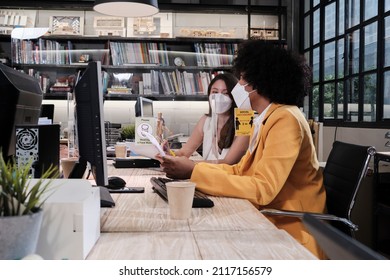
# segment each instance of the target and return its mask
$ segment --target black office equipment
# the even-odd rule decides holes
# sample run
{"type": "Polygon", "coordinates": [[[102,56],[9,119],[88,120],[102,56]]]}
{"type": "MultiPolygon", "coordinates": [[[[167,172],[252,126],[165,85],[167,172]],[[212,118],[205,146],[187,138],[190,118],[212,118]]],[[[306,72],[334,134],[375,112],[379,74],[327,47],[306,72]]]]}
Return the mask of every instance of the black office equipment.
{"type": "Polygon", "coordinates": [[[115,176],[112,176],[108,178],[108,184],[107,188],[110,190],[117,189],[121,189],[125,187],[126,185],[126,181],[123,179],[119,177],[115,176]]]}
{"type": "Polygon", "coordinates": [[[114,203],[107,189],[102,189],[108,185],[108,178],[106,148],[104,120],[102,83],[101,64],[99,60],[93,62],[89,62],[87,67],[82,74],[75,87],[75,92],[76,131],[75,131],[79,153],[79,160],[71,172],[68,178],[82,178],[87,168],[87,164],[89,164],[97,186],[101,187],[101,194],[105,196],[101,198],[101,206],[106,208],[106,205],[112,206],[114,203]]]}
{"type": "Polygon", "coordinates": [[[136,158],[118,158],[114,159],[113,164],[116,168],[145,168],[156,167],[160,167],[160,162],[157,160],[144,158],[146,159],[136,158]]]}
{"type": "Polygon", "coordinates": [[[55,105],[53,104],[42,104],[40,114],[40,118],[45,117],[51,120],[55,119],[54,118],[54,111],[55,105]]]}
{"type": "Polygon", "coordinates": [[[103,207],[114,207],[115,205],[115,203],[113,199],[110,194],[110,193],[106,187],[101,187],[100,185],[99,189],[100,193],[100,206],[103,207]]]}
{"type": "Polygon", "coordinates": [[[316,218],[310,214],[303,214],[303,223],[314,237],[329,259],[336,260],[386,260],[386,258],[373,250],[327,223],[316,218]]]}
{"type": "MultiPolygon", "coordinates": [[[[166,201],[168,201],[168,197],[166,187],[165,185],[167,182],[174,181],[174,180],[166,178],[156,177],[152,177],[150,180],[153,186],[153,190],[162,198],[166,201]]],[[[194,198],[192,207],[195,208],[209,208],[214,206],[214,202],[204,194],[201,192],[197,190],[195,190],[194,198]]]]}
{"type": "Polygon", "coordinates": [[[59,168],[60,126],[59,124],[54,124],[50,125],[18,125],[15,127],[16,133],[16,138],[15,157],[18,165],[25,165],[32,161],[31,172],[34,178],[41,178],[41,175],[45,173],[51,166],[59,168]]]}
{"type": "Polygon", "coordinates": [[[138,117],[153,117],[153,100],[140,96],[138,96],[135,105],[135,116],[138,117]]]}
{"type": "Polygon", "coordinates": [[[11,157],[15,156],[15,125],[37,125],[38,123],[41,107],[43,95],[37,79],[19,71],[13,69],[5,65],[0,63],[0,146],[5,160],[11,157]]]}
{"type": "Polygon", "coordinates": [[[144,193],[144,188],[142,187],[124,187],[120,189],[108,189],[110,193],[144,193]]]}

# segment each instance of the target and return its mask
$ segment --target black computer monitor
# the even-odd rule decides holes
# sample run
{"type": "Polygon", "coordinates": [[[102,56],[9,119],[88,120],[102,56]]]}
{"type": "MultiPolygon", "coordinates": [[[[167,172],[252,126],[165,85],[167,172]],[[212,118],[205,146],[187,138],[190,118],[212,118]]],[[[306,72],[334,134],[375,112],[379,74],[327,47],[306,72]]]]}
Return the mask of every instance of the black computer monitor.
{"type": "Polygon", "coordinates": [[[76,128],[75,132],[79,156],[79,161],[69,175],[70,178],[82,178],[89,164],[97,186],[108,186],[108,181],[106,147],[104,122],[102,85],[101,64],[99,60],[93,62],[89,62],[87,67],[83,72],[75,87],[75,116],[76,128]]]}
{"type": "Polygon", "coordinates": [[[153,100],[143,97],[137,97],[136,103],[135,106],[135,116],[138,117],[153,117],[153,100]]]}
{"type": "Polygon", "coordinates": [[[7,160],[14,156],[15,156],[15,125],[36,125],[38,124],[43,96],[42,91],[39,85],[38,80],[26,74],[9,67],[3,64],[0,64],[0,147],[2,151],[4,159],[7,160]]]}
{"type": "Polygon", "coordinates": [[[40,113],[40,117],[42,118],[46,118],[52,120],[54,119],[54,111],[55,105],[53,104],[42,104],[40,113]]]}
{"type": "Polygon", "coordinates": [[[385,260],[386,258],[363,244],[347,235],[329,224],[317,219],[309,214],[304,214],[303,223],[314,237],[329,259],[336,260],[385,260]]]}

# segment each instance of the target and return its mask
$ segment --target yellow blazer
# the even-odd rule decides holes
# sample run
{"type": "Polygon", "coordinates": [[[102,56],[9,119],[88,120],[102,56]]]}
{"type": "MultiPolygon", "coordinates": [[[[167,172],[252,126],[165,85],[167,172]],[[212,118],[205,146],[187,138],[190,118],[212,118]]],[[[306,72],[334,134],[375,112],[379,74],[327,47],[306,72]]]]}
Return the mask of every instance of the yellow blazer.
{"type": "MultiPolygon", "coordinates": [[[[260,209],[269,208],[324,213],[326,196],[323,184],[323,179],[315,152],[310,129],[307,121],[297,106],[272,104],[265,116],[257,140],[256,147],[252,153],[248,151],[236,165],[202,163],[196,164],[190,180],[197,184],[197,189],[211,195],[243,198],[248,200],[260,209]]],[[[299,219],[286,217],[275,217],[268,217],[278,228],[284,229],[319,258],[324,257],[314,239],[307,231],[299,219]]]]}

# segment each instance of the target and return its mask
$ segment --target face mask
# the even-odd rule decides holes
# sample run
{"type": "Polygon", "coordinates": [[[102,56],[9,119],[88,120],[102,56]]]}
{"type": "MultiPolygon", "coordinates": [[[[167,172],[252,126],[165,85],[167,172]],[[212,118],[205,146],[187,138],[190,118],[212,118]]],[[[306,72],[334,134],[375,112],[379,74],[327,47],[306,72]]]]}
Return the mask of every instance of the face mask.
{"type": "Polygon", "coordinates": [[[215,107],[215,113],[218,114],[222,114],[226,112],[231,108],[232,100],[227,96],[223,94],[211,94],[209,98],[209,99],[213,112],[215,107]]]}
{"type": "Polygon", "coordinates": [[[248,92],[245,90],[245,86],[248,84],[242,85],[238,83],[235,86],[232,91],[232,95],[236,104],[238,108],[246,110],[252,110],[251,104],[250,103],[249,94],[254,91],[248,92]]]}

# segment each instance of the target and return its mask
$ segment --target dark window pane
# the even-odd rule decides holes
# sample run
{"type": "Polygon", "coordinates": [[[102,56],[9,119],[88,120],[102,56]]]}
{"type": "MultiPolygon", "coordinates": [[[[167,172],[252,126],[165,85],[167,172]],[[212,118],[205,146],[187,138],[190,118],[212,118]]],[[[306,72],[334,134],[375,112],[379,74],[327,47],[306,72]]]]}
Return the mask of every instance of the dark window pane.
{"type": "Polygon", "coordinates": [[[368,75],[364,76],[364,91],[363,120],[367,122],[372,122],[376,120],[376,88],[377,90],[376,83],[376,74],[370,74],[372,75],[368,75]]]}
{"type": "Polygon", "coordinates": [[[304,20],[304,47],[305,49],[309,47],[310,47],[310,16],[306,16],[304,20]]]}
{"type": "Polygon", "coordinates": [[[333,42],[326,44],[324,47],[324,63],[323,61],[324,69],[324,80],[330,80],[335,79],[335,42],[333,42]]]}
{"type": "Polygon", "coordinates": [[[360,0],[350,0],[349,3],[348,10],[349,14],[348,19],[348,27],[352,27],[358,24],[359,24],[360,18],[360,0]]]}
{"type": "Polygon", "coordinates": [[[375,16],[377,16],[378,12],[378,1],[376,0],[366,0],[364,1],[365,5],[364,7],[365,9],[364,16],[364,20],[367,20],[375,16]]]}
{"type": "Polygon", "coordinates": [[[357,122],[358,120],[358,111],[359,91],[359,79],[356,77],[349,79],[348,83],[348,91],[347,96],[348,100],[348,112],[347,110],[348,116],[348,120],[353,122],[357,122]]]}
{"type": "Polygon", "coordinates": [[[334,119],[335,114],[335,110],[334,106],[335,102],[335,88],[334,83],[328,83],[324,85],[324,119],[334,119]]]}
{"type": "Polygon", "coordinates": [[[304,11],[305,13],[309,11],[310,7],[310,2],[312,1],[308,0],[305,0],[304,3],[304,11]]]}
{"type": "Polygon", "coordinates": [[[344,109],[343,110],[344,95],[343,97],[344,90],[344,86],[343,82],[338,82],[337,85],[338,89],[336,97],[337,98],[336,102],[337,106],[337,111],[336,118],[339,119],[343,119],[343,115],[344,109]]]}
{"type": "Polygon", "coordinates": [[[369,25],[364,28],[364,71],[375,69],[377,68],[377,24],[376,22],[369,25]]]}
{"type": "Polygon", "coordinates": [[[340,0],[339,3],[339,28],[338,35],[344,34],[345,30],[345,4],[344,0],[340,0]]]}
{"type": "Polygon", "coordinates": [[[384,74],[384,90],[383,94],[384,98],[383,103],[384,103],[383,112],[383,118],[386,119],[390,119],[390,71],[386,71],[384,74]]]}
{"type": "Polygon", "coordinates": [[[320,13],[318,8],[314,13],[313,16],[313,44],[315,44],[319,43],[320,39],[320,13]]]}
{"type": "Polygon", "coordinates": [[[318,120],[319,116],[319,86],[313,86],[312,93],[312,115],[313,119],[318,120]]]}
{"type": "Polygon", "coordinates": [[[384,57],[385,57],[384,62],[385,66],[390,66],[390,17],[386,17],[384,22],[385,26],[385,31],[384,46],[385,44],[384,57]]]}
{"type": "Polygon", "coordinates": [[[326,6],[325,9],[325,25],[324,29],[325,33],[325,40],[335,37],[336,17],[336,3],[334,2],[331,4],[326,6]]]}
{"type": "Polygon", "coordinates": [[[337,45],[338,53],[337,60],[338,66],[338,70],[337,77],[339,78],[343,78],[344,76],[344,43],[344,39],[342,39],[337,42],[338,46],[337,45]]]}
{"type": "Polygon", "coordinates": [[[348,44],[347,48],[349,55],[347,62],[348,66],[348,73],[351,74],[358,73],[359,69],[359,31],[356,31],[348,35],[348,44]]]}
{"type": "Polygon", "coordinates": [[[320,67],[319,54],[319,48],[315,48],[313,51],[312,72],[313,70],[313,82],[318,82],[319,80],[319,71],[320,67]]]}

